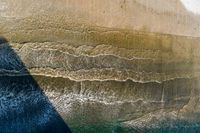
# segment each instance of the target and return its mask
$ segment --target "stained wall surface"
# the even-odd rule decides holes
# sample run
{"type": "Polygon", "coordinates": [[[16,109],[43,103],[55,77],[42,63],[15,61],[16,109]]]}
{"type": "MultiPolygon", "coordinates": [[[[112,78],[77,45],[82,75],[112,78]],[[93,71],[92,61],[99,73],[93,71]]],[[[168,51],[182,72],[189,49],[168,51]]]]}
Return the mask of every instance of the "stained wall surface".
{"type": "MultiPolygon", "coordinates": [[[[199,79],[200,73],[199,69],[200,45],[200,15],[194,13],[188,10],[180,0],[89,0],[85,1],[79,0],[0,0],[0,35],[8,40],[10,45],[15,51],[40,86],[48,97],[56,109],[68,125],[78,132],[80,127],[86,127],[93,124],[110,123],[118,123],[124,127],[136,127],[139,129],[150,126],[156,122],[169,119],[174,120],[194,121],[199,119],[199,113],[200,109],[199,100],[199,79]]],[[[21,76],[20,73],[15,73],[15,76],[21,76]]]]}

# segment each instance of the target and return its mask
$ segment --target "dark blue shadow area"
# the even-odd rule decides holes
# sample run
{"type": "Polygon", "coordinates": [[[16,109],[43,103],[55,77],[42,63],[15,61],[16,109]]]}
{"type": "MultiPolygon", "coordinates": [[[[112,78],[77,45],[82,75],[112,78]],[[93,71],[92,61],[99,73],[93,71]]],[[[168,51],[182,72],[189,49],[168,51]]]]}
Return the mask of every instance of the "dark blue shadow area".
{"type": "Polygon", "coordinates": [[[30,74],[23,63],[15,52],[11,47],[6,39],[0,36],[0,133],[70,133],[71,131],[55,109],[49,100],[45,95],[40,87],[34,79],[30,74]]]}

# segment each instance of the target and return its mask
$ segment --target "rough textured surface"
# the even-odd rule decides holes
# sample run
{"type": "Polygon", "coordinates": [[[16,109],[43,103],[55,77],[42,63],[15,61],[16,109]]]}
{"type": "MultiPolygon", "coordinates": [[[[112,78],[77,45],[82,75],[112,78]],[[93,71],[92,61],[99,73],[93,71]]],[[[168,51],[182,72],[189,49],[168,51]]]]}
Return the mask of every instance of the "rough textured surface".
{"type": "MultiPolygon", "coordinates": [[[[53,104],[64,120],[72,127],[79,127],[96,123],[119,123],[126,127],[144,127],[158,120],[171,119],[195,120],[200,118],[199,91],[199,83],[200,73],[199,69],[200,45],[200,16],[191,13],[186,10],[179,0],[168,1],[154,0],[89,0],[85,3],[80,0],[41,0],[36,2],[32,0],[0,0],[0,35],[8,39],[10,45],[15,51],[53,104]]],[[[15,77],[25,75],[18,71],[8,73],[15,77]]]]}

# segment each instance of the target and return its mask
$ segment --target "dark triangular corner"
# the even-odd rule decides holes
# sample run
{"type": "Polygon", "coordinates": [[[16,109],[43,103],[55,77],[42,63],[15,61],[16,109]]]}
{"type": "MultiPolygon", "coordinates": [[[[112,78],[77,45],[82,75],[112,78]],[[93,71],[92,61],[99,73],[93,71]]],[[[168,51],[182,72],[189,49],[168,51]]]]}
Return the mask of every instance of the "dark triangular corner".
{"type": "Polygon", "coordinates": [[[11,47],[8,42],[4,37],[0,37],[0,133],[69,133],[71,132],[69,128],[53,106],[49,100],[45,95],[40,87],[28,71],[26,67],[19,57],[11,47]]]}

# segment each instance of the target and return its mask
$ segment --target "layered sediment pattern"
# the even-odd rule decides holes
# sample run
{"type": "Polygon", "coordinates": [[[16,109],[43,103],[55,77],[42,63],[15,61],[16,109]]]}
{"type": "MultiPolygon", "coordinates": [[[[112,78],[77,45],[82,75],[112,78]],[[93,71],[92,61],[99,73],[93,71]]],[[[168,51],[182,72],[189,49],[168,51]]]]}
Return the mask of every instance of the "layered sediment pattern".
{"type": "MultiPolygon", "coordinates": [[[[11,18],[1,17],[0,26],[1,30],[0,35],[6,37],[9,41],[10,47],[15,51],[22,61],[29,72],[18,70],[8,70],[4,69],[0,70],[1,74],[19,77],[31,74],[48,97],[53,105],[68,125],[76,131],[81,127],[86,127],[89,125],[100,125],[103,123],[116,123],[125,128],[141,129],[159,125],[159,122],[168,120],[169,123],[174,120],[194,121],[199,119],[199,108],[199,88],[200,72],[199,68],[200,46],[200,38],[190,36],[187,34],[181,35],[169,34],[124,28],[106,27],[89,24],[83,21],[73,21],[70,16],[66,16],[62,14],[45,14],[37,14],[27,17],[11,18]]],[[[108,129],[110,131],[115,129],[108,129]]]]}

